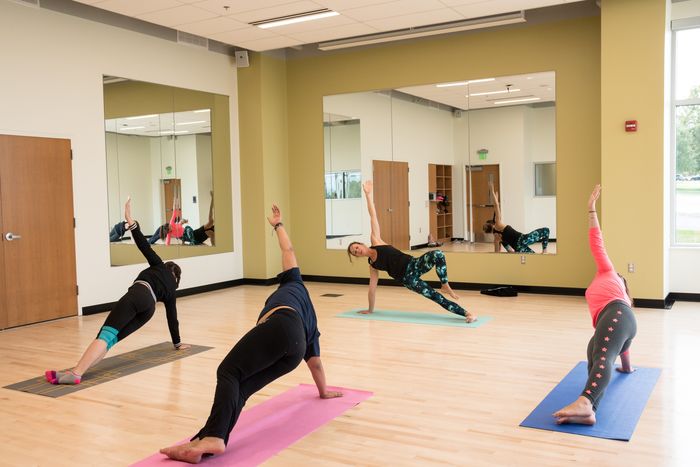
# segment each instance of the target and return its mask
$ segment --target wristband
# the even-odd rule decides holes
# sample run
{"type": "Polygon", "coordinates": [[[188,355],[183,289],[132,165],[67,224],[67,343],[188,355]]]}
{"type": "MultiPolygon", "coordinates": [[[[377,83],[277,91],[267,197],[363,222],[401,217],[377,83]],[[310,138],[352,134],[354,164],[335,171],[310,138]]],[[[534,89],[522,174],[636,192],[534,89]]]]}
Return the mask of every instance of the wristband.
{"type": "Polygon", "coordinates": [[[275,231],[277,231],[278,227],[283,226],[283,224],[284,223],[280,222],[276,224],[275,224],[273,228],[274,228],[275,231]]]}

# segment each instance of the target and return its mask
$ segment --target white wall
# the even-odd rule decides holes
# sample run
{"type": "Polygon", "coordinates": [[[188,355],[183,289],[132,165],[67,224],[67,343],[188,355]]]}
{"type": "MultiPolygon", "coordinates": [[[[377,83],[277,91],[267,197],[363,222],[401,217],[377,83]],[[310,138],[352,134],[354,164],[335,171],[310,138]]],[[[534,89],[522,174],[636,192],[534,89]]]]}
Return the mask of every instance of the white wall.
{"type": "MultiPolygon", "coordinates": [[[[700,283],[697,279],[698,264],[700,264],[700,247],[669,247],[668,256],[668,288],[670,292],[689,293],[700,293],[700,283]]],[[[689,0],[689,1],[671,4],[671,16],[672,20],[696,17],[700,17],[700,0],[689,0]]],[[[670,189],[673,189],[674,184],[670,183],[670,189]]],[[[671,207],[671,215],[673,215],[673,211],[671,207]]],[[[670,238],[671,244],[674,239],[670,238]]]]}
{"type": "Polygon", "coordinates": [[[0,35],[2,72],[0,76],[0,133],[9,134],[71,138],[74,155],[73,168],[74,211],[77,219],[76,236],[77,277],[80,288],[79,307],[114,301],[122,295],[144,265],[111,267],[108,239],[105,228],[109,225],[102,84],[103,74],[211,92],[230,96],[233,219],[234,223],[234,252],[179,260],[183,270],[181,287],[186,288],[235,279],[242,277],[239,181],[239,162],[236,70],[230,57],[53,12],[2,0],[0,4],[0,35]]]}
{"type": "MultiPolygon", "coordinates": [[[[198,134],[196,138],[197,164],[197,175],[198,197],[200,223],[203,225],[209,221],[209,211],[211,200],[211,193],[214,189],[213,184],[213,177],[211,139],[211,135],[207,134],[198,134]]],[[[192,228],[198,228],[199,224],[192,228]]]]}

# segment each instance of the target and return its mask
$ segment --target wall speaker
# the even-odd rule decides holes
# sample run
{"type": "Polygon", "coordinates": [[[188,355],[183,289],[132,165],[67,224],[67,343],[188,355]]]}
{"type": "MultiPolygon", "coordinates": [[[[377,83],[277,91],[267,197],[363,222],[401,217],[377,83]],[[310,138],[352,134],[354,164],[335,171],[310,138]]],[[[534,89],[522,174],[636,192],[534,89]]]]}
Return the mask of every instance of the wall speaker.
{"type": "Polygon", "coordinates": [[[240,51],[235,51],[236,68],[240,68],[249,67],[249,62],[248,51],[244,50],[238,50],[240,51]]]}

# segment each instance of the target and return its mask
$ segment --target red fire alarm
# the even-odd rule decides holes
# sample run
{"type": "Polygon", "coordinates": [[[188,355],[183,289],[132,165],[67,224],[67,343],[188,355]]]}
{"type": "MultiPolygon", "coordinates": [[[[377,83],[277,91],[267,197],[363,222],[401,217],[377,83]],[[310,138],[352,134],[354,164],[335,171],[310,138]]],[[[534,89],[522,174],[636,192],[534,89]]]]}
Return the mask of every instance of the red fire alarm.
{"type": "Polygon", "coordinates": [[[625,122],[625,131],[628,132],[636,132],[637,130],[637,121],[635,120],[629,120],[625,122]]]}

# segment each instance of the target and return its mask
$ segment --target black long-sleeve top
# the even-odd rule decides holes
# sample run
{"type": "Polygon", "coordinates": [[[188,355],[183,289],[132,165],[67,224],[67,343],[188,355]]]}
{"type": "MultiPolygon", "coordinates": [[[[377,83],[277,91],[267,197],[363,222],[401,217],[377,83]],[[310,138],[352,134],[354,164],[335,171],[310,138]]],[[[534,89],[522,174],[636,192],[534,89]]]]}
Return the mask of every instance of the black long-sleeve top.
{"type": "Polygon", "coordinates": [[[177,346],[180,342],[179,325],[177,318],[176,299],[175,292],[177,288],[177,283],[175,278],[171,272],[166,268],[163,261],[153,250],[151,246],[140,230],[138,223],[136,222],[134,227],[130,227],[134,239],[137,246],[150,265],[151,266],[140,272],[136,279],[147,282],[151,287],[157,301],[163,302],[165,306],[168,325],[173,344],[177,346]]]}

